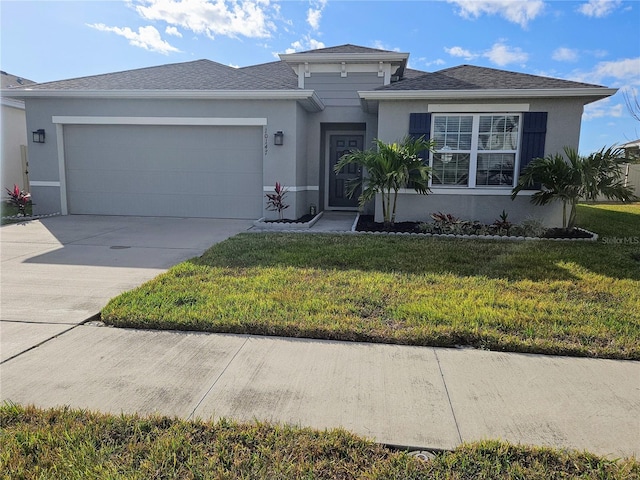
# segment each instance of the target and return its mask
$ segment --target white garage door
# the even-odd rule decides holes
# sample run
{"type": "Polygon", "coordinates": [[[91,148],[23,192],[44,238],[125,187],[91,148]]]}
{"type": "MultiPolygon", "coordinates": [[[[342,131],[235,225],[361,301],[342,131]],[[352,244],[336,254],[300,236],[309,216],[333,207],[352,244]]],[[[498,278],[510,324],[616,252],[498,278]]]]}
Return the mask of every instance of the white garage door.
{"type": "Polygon", "coordinates": [[[64,125],[64,140],[68,209],[70,214],[170,216],[221,218],[259,218],[262,213],[262,127],[212,126],[99,125],[64,125]]]}

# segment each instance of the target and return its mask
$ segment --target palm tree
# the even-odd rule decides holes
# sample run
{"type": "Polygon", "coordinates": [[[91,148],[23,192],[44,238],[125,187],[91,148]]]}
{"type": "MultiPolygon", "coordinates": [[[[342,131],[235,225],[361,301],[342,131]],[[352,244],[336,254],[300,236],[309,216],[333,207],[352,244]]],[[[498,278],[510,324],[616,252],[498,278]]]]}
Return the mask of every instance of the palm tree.
{"type": "Polygon", "coordinates": [[[615,147],[603,148],[598,152],[586,156],[580,156],[575,149],[565,147],[564,151],[565,155],[557,154],[535,159],[530,162],[521,174],[517,185],[512,191],[512,201],[521,190],[531,189],[534,184],[541,184],[540,190],[531,196],[531,202],[537,205],[544,205],[560,199],[563,203],[563,228],[570,231],[575,227],[576,219],[576,207],[579,200],[595,201],[601,195],[611,200],[626,201],[633,201],[635,197],[631,186],[625,186],[622,177],[621,165],[628,161],[624,158],[622,149],[615,147]],[[567,216],[567,207],[569,211],[567,216]]]}
{"type": "Polygon", "coordinates": [[[337,172],[349,164],[356,164],[366,169],[366,177],[353,180],[347,186],[347,195],[351,198],[358,189],[362,187],[362,191],[358,199],[361,208],[368,202],[374,199],[379,192],[382,197],[382,208],[385,227],[389,228],[395,221],[398,191],[402,188],[412,188],[422,195],[430,192],[428,185],[431,169],[418,154],[424,151],[432,151],[434,147],[433,141],[426,141],[424,137],[414,138],[407,136],[399,143],[385,143],[378,139],[374,140],[375,147],[364,151],[353,151],[341,157],[333,169],[337,172]]]}

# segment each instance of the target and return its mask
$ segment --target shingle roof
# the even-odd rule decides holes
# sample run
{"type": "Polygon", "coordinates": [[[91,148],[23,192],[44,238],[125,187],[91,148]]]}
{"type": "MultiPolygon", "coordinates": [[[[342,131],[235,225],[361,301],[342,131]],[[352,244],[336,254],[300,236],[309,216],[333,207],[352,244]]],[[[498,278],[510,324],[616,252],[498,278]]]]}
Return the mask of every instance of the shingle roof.
{"type": "MultiPolygon", "coordinates": [[[[233,68],[207,59],[188,62],[165,65],[24,86],[18,89],[76,91],[160,90],[191,91],[241,90],[253,91],[262,90],[290,90],[298,88],[298,78],[286,61],[278,61],[239,68],[233,68]]],[[[404,70],[403,79],[378,89],[385,91],[476,90],[487,89],[547,89],[601,87],[596,85],[470,65],[463,65],[429,73],[408,69],[404,70]]],[[[320,49],[300,53],[358,54],[389,53],[393,52],[346,44],[339,46],[320,49]]]]}
{"type": "Polygon", "coordinates": [[[17,87],[29,85],[33,84],[36,82],[11,74],[4,71],[0,71],[0,87],[4,89],[4,88],[17,87]]]}
{"type": "Polygon", "coordinates": [[[426,74],[413,78],[408,78],[390,85],[378,88],[381,90],[467,90],[490,89],[547,89],[570,88],[586,88],[601,87],[600,85],[596,85],[554,78],[469,65],[461,65],[426,74]]]}
{"type": "Polygon", "coordinates": [[[406,79],[415,78],[424,75],[429,72],[407,68],[404,69],[403,78],[406,79]]]}
{"type": "Polygon", "coordinates": [[[273,80],[289,86],[289,88],[298,88],[298,77],[290,66],[285,61],[275,61],[273,62],[243,67],[239,70],[246,73],[264,78],[269,78],[273,80]]]}
{"type": "Polygon", "coordinates": [[[34,90],[196,90],[284,90],[292,88],[290,81],[282,82],[271,77],[254,75],[241,69],[237,69],[208,60],[199,60],[190,62],[172,64],[78,78],[32,85],[27,88],[34,90]]]}

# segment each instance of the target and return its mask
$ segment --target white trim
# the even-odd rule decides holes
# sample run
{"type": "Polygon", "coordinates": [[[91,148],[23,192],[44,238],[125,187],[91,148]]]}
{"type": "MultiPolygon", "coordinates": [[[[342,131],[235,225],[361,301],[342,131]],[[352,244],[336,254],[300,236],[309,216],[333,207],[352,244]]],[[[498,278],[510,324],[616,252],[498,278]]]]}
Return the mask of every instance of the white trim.
{"type": "Polygon", "coordinates": [[[510,112],[518,113],[521,112],[528,112],[530,109],[530,103],[512,104],[493,104],[489,103],[487,104],[428,104],[428,112],[433,113],[471,113],[510,112]]]}
{"type": "Polygon", "coordinates": [[[383,52],[351,53],[317,53],[319,52],[306,53],[278,54],[279,58],[284,61],[291,64],[307,63],[312,64],[321,63],[321,64],[341,62],[376,63],[380,61],[389,62],[405,62],[409,57],[409,53],[397,52],[383,52]]]}
{"type": "MultiPolygon", "coordinates": [[[[477,113],[471,113],[462,115],[472,117],[472,133],[470,150],[452,149],[452,153],[469,153],[469,171],[468,186],[453,188],[454,192],[458,188],[473,190],[477,188],[494,190],[510,189],[516,187],[520,163],[520,159],[522,135],[523,114],[515,112],[484,112],[477,113]],[[503,116],[518,116],[518,127],[516,143],[516,148],[512,150],[480,150],[478,147],[480,118],[484,116],[503,116]],[[482,154],[490,154],[493,153],[514,154],[513,177],[513,181],[511,186],[484,185],[476,186],[478,156],[482,154]]],[[[429,153],[429,166],[433,169],[434,153],[441,153],[438,151],[429,153]]],[[[435,138],[435,121],[432,121],[430,134],[430,138],[435,138]]],[[[445,117],[450,116],[448,112],[435,114],[434,119],[438,117],[445,117]]],[[[433,186],[433,174],[429,180],[429,187],[441,188],[439,184],[433,186]]],[[[451,188],[449,185],[443,188],[451,188]]]]}
{"type": "Polygon", "coordinates": [[[66,172],[65,159],[63,125],[60,124],[56,124],[56,133],[57,147],[58,161],[60,184],[60,191],[61,213],[63,215],[68,215],[68,204],[66,180],[66,172]]]}
{"type": "Polygon", "coordinates": [[[123,117],[119,116],[115,117],[85,116],[53,116],[51,121],[55,124],[72,124],[95,125],[176,125],[219,126],[263,126],[267,125],[267,118],[215,118],[193,117],[123,117]]]}
{"type": "Polygon", "coordinates": [[[25,106],[24,101],[16,100],[12,98],[10,98],[0,97],[0,101],[1,105],[19,109],[24,110],[25,106]]]}
{"type": "Polygon", "coordinates": [[[32,89],[27,88],[18,90],[2,90],[2,95],[9,97],[76,97],[119,98],[157,98],[180,99],[227,99],[234,100],[239,99],[262,100],[283,99],[300,100],[311,99],[315,94],[315,90],[195,90],[98,90],[92,89],[82,90],[32,89]]]}
{"type": "Polygon", "coordinates": [[[29,183],[30,187],[60,187],[60,182],[58,181],[30,181],[29,183]]]}
{"type": "MultiPolygon", "coordinates": [[[[312,191],[319,191],[319,186],[303,186],[291,187],[284,185],[282,186],[285,187],[287,191],[293,192],[312,191]]],[[[270,186],[263,186],[263,192],[273,192],[274,190],[274,186],[272,185],[270,186]]]]}
{"type": "Polygon", "coordinates": [[[366,100],[417,100],[440,99],[467,99],[494,98],[559,97],[595,97],[604,98],[615,94],[619,90],[602,87],[585,87],[583,88],[526,89],[488,89],[466,90],[397,90],[375,91],[358,91],[359,98],[366,100]]]}
{"type": "Polygon", "coordinates": [[[306,111],[315,112],[324,110],[324,105],[314,90],[295,89],[291,90],[68,90],[46,89],[1,90],[3,96],[19,98],[45,97],[68,98],[115,98],[126,99],[130,98],[141,99],[179,99],[220,100],[294,100],[300,102],[306,111]]]}

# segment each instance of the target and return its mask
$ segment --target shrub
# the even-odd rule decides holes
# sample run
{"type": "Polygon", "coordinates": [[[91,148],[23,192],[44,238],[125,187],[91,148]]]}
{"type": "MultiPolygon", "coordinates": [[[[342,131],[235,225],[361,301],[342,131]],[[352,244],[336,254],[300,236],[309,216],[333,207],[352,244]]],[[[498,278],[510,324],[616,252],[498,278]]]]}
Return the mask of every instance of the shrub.
{"type": "Polygon", "coordinates": [[[274,193],[268,193],[265,195],[267,199],[267,209],[270,211],[277,211],[279,215],[279,219],[283,221],[283,211],[289,207],[289,205],[284,203],[284,199],[288,191],[285,187],[278,182],[275,183],[274,193]]]}
{"type": "Polygon", "coordinates": [[[18,185],[14,184],[13,189],[6,188],[7,192],[9,196],[9,203],[16,207],[18,210],[20,215],[26,216],[26,207],[30,204],[31,200],[31,195],[18,187],[18,185]]]}

